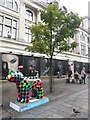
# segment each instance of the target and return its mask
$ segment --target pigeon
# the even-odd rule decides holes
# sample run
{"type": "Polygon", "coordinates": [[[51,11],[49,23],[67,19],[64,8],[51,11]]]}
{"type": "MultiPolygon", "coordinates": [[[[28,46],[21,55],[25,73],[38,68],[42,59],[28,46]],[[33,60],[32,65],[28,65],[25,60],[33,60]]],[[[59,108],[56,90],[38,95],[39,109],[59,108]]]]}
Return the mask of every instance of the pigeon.
{"type": "Polygon", "coordinates": [[[82,113],[73,108],[73,112],[77,114],[81,114],[82,113]]]}

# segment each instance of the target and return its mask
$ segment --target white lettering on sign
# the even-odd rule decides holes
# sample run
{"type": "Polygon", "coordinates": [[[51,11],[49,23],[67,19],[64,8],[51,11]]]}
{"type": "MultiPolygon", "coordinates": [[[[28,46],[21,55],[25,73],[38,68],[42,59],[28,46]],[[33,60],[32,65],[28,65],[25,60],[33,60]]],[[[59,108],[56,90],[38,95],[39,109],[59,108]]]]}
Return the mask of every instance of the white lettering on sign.
{"type": "Polygon", "coordinates": [[[19,112],[21,112],[19,110],[19,106],[18,106],[15,104],[11,102],[10,103],[10,107],[14,109],[19,112]]]}

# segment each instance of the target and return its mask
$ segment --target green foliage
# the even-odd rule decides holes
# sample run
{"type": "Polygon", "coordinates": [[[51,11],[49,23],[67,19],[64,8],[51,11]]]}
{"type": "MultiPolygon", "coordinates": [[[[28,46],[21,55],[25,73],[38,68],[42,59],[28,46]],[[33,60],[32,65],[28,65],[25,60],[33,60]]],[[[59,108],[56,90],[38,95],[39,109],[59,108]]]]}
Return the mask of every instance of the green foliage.
{"type": "Polygon", "coordinates": [[[49,30],[47,25],[44,25],[40,23],[35,26],[32,26],[31,30],[33,39],[32,42],[32,46],[25,48],[29,51],[36,52],[48,54],[48,52],[50,49],[49,44],[49,40],[51,37],[50,30],[49,30]]]}
{"type": "Polygon", "coordinates": [[[66,10],[68,9],[59,9],[58,5],[56,4],[49,4],[47,8],[41,11],[41,17],[42,23],[38,23],[37,25],[34,25],[30,28],[32,33],[32,46],[26,48],[28,51],[35,52],[43,53],[49,56],[50,58],[50,92],[52,92],[52,72],[53,72],[52,68],[53,64],[52,59],[53,61],[53,56],[58,53],[65,51],[67,51],[72,48],[73,49],[77,46],[76,42],[72,43],[71,45],[69,44],[68,43],[67,39],[72,38],[73,38],[75,34],[78,31],[75,29],[79,28],[80,24],[82,19],[77,14],[70,12],[70,13],[66,10]]]}
{"type": "Polygon", "coordinates": [[[32,42],[32,46],[25,48],[29,51],[35,52],[44,53],[48,55],[52,55],[52,57],[54,52],[60,53],[59,52],[67,51],[72,47],[73,50],[77,45],[76,42],[75,42],[70,45],[68,45],[67,39],[69,38],[73,38],[76,32],[77,32],[76,30],[79,26],[81,22],[82,19],[78,16],[78,14],[70,12],[70,13],[65,9],[59,9],[58,5],[56,4],[49,4],[47,8],[41,11],[41,17],[42,23],[38,23],[37,25],[34,25],[30,28],[32,33],[32,38],[33,38],[32,42]]]}
{"type": "Polygon", "coordinates": [[[78,45],[78,43],[74,41],[74,42],[71,43],[71,47],[73,51],[75,47],[76,48],[78,45]]]}

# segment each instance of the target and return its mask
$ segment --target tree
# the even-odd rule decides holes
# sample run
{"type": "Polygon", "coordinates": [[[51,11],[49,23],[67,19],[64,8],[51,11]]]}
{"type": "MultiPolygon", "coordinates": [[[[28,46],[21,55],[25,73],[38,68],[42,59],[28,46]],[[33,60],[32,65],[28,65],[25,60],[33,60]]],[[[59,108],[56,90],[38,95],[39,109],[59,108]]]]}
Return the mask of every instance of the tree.
{"type": "Polygon", "coordinates": [[[53,56],[64,51],[67,51],[74,46],[72,45],[74,44],[70,45],[68,44],[67,39],[69,38],[73,38],[75,33],[78,31],[76,30],[79,26],[81,22],[81,16],[80,18],[78,14],[72,12],[68,12],[66,8],[64,7],[60,9],[59,8],[58,4],[49,4],[47,8],[41,11],[41,18],[42,22],[37,24],[38,25],[32,25],[31,29],[30,27],[32,33],[32,37],[33,39],[31,43],[33,44],[25,49],[29,50],[28,51],[43,53],[49,56],[50,60],[50,92],[52,93],[53,90],[52,85],[52,64],[53,56]]]}
{"type": "Polygon", "coordinates": [[[71,43],[71,46],[73,52],[74,50],[78,45],[78,43],[74,41],[74,42],[71,43]]]}

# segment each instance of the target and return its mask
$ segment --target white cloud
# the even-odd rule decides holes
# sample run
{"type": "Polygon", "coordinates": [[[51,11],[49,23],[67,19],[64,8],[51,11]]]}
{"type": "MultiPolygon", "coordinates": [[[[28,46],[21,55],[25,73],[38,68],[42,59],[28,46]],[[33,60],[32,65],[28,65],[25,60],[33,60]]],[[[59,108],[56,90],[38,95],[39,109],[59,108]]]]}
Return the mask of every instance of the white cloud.
{"type": "Polygon", "coordinates": [[[67,7],[70,11],[77,12],[79,14],[81,15],[79,16],[84,16],[88,15],[88,3],[90,0],[61,0],[61,4],[62,4],[67,7]]]}

